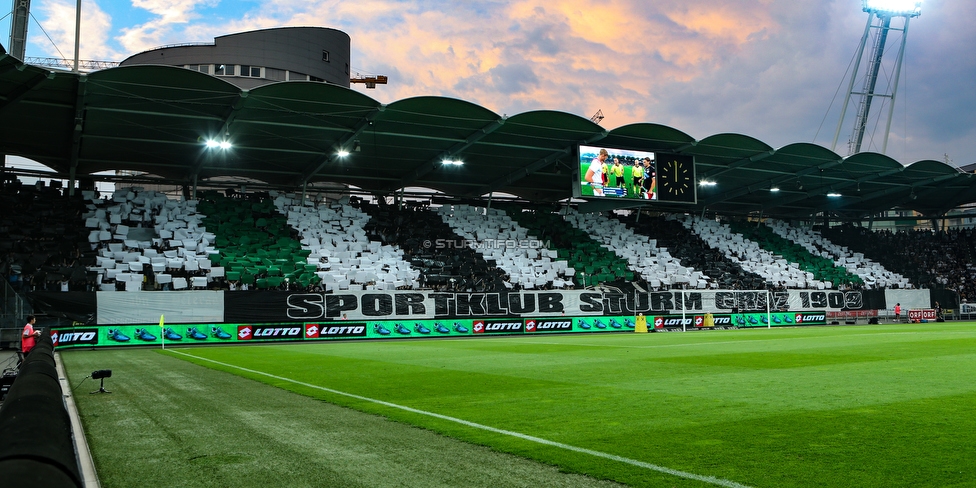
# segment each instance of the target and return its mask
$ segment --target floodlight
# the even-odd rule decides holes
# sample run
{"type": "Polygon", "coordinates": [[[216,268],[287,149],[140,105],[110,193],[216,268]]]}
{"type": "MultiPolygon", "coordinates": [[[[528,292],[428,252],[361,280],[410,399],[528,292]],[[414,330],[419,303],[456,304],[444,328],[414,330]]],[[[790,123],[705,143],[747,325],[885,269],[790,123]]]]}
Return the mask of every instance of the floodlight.
{"type": "Polygon", "coordinates": [[[344,150],[338,150],[336,154],[338,157],[343,158],[349,156],[350,154],[348,151],[344,150]]]}
{"type": "Polygon", "coordinates": [[[840,197],[843,196],[839,193],[833,192],[829,192],[828,194],[827,192],[827,197],[836,198],[836,197],[840,197]]]}
{"type": "Polygon", "coordinates": [[[442,160],[442,163],[446,165],[452,165],[459,166],[464,164],[464,162],[460,160],[453,160],[446,159],[442,160]]]}
{"type": "Polygon", "coordinates": [[[225,150],[229,149],[233,146],[229,141],[225,140],[220,141],[212,139],[208,139],[206,142],[206,148],[211,149],[219,148],[225,150]]]}
{"type": "Polygon", "coordinates": [[[780,190],[780,188],[774,186],[772,187],[771,187],[769,191],[772,192],[779,192],[780,190]]]}
{"type": "Polygon", "coordinates": [[[717,182],[708,180],[701,180],[698,184],[702,187],[712,187],[717,185],[717,182]]]}
{"type": "Polygon", "coordinates": [[[916,17],[920,15],[921,0],[862,0],[862,4],[864,12],[872,12],[881,15],[895,16],[916,17]]]}

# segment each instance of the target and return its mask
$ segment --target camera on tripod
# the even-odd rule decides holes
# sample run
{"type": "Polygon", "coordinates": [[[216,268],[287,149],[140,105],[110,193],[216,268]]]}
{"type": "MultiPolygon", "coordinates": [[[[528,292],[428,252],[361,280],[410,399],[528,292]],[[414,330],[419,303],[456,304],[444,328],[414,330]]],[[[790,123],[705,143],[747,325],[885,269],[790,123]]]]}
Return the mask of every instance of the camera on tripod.
{"type": "Polygon", "coordinates": [[[93,379],[97,379],[101,380],[100,387],[98,390],[91,392],[92,394],[97,393],[112,393],[104,389],[104,379],[112,377],[112,370],[106,369],[102,370],[97,370],[92,372],[90,376],[93,379]]]}
{"type": "Polygon", "coordinates": [[[97,379],[108,378],[112,376],[112,370],[104,369],[106,370],[96,370],[91,373],[91,379],[97,379]]]}

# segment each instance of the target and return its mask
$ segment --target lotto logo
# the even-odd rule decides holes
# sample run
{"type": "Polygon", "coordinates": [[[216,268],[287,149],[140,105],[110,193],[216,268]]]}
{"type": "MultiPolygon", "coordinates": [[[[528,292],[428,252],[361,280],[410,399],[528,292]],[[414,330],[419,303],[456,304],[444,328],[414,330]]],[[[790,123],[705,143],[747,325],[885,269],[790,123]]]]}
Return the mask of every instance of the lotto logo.
{"type": "Polygon", "coordinates": [[[525,324],[525,328],[526,332],[534,332],[536,329],[536,321],[534,320],[527,320],[525,324]]]}
{"type": "Polygon", "coordinates": [[[664,324],[664,321],[662,317],[656,317],[654,320],[654,328],[662,328],[664,324]]]}
{"type": "Polygon", "coordinates": [[[306,332],[305,336],[308,338],[318,338],[320,330],[317,324],[309,324],[306,328],[305,332],[306,332]]]}
{"type": "Polygon", "coordinates": [[[484,321],[474,321],[473,324],[473,332],[476,333],[483,333],[484,331],[485,326],[484,321]]]}
{"type": "Polygon", "coordinates": [[[795,314],[795,323],[800,324],[802,324],[803,320],[803,315],[801,314],[795,314]]]}
{"type": "Polygon", "coordinates": [[[248,340],[252,339],[253,335],[253,330],[252,326],[238,326],[238,338],[241,340],[248,340]]]}

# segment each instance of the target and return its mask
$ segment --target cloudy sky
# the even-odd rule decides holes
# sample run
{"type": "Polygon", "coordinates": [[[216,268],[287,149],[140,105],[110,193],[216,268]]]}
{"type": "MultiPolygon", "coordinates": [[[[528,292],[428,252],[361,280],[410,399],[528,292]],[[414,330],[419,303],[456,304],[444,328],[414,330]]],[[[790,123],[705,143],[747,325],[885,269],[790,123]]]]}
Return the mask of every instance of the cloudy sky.
{"type": "MultiPolygon", "coordinates": [[[[559,110],[588,117],[600,109],[607,116],[601,125],[609,129],[636,122],[655,122],[675,127],[698,139],[724,132],[746,133],[776,147],[796,142],[814,142],[830,148],[847,84],[845,78],[868,18],[859,0],[353,0],[83,0],[81,59],[120,61],[131,54],[166,44],[213,41],[216,36],[248,30],[284,26],[322,26],[343,30],[352,37],[352,68],[360,73],[389,75],[391,84],[363,92],[384,103],[419,95],[442,95],[468,100],[507,115],[538,109],[559,110]]],[[[949,160],[957,166],[976,162],[976,59],[976,31],[970,23],[971,0],[925,0],[920,18],[912,19],[887,154],[906,164],[922,159],[949,160]]],[[[27,55],[73,58],[74,0],[33,0],[27,55]]],[[[887,107],[874,113],[863,150],[880,151],[887,107]]],[[[852,123],[843,127],[837,152],[845,156],[852,123]]],[[[886,54],[893,60],[901,37],[892,33],[886,54]]],[[[892,81],[893,61],[879,80],[879,92],[892,81]]],[[[0,21],[0,33],[9,33],[9,16],[0,21]]],[[[0,0],[4,10],[11,1],[0,0]]]]}

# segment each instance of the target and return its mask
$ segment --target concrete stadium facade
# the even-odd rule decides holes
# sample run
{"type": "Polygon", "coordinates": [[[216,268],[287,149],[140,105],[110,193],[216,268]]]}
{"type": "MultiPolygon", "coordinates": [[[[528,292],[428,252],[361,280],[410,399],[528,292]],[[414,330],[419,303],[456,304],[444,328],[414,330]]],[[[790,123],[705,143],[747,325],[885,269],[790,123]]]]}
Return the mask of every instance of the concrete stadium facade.
{"type": "Polygon", "coordinates": [[[185,44],[161,47],[136,54],[122,61],[120,65],[161,65],[179,66],[216,76],[244,89],[282,81],[310,81],[321,82],[350,87],[350,37],[345,33],[336,29],[317,27],[283,27],[236,33],[215,38],[213,44],[185,44]]]}

